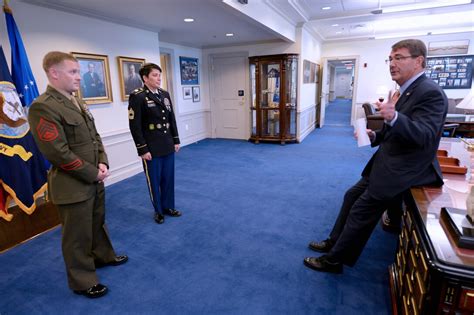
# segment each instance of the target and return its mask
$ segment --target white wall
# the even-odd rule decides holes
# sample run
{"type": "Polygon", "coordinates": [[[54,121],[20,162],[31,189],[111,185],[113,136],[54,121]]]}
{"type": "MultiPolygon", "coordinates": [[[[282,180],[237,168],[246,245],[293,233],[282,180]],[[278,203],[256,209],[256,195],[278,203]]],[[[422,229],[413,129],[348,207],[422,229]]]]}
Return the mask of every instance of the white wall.
{"type": "MultiPolygon", "coordinates": [[[[210,104],[209,96],[210,96],[209,84],[210,76],[210,61],[213,56],[220,55],[226,55],[234,53],[246,53],[249,57],[254,56],[280,54],[288,54],[295,53],[300,55],[299,61],[298,84],[298,105],[297,109],[298,113],[297,121],[298,127],[298,141],[302,141],[309,132],[314,129],[315,119],[315,84],[302,84],[302,60],[306,59],[316,63],[320,64],[321,52],[321,44],[315,36],[303,28],[298,28],[296,33],[297,37],[295,43],[282,42],[274,43],[266,43],[251,45],[245,45],[203,49],[202,56],[202,60],[203,86],[207,87],[206,93],[203,99],[206,104],[210,104]]],[[[250,103],[246,105],[250,108],[250,103]]],[[[246,100],[250,102],[250,99],[246,100]]]]}
{"type": "Polygon", "coordinates": [[[334,88],[335,97],[351,98],[351,90],[352,74],[352,70],[340,69],[336,69],[335,82],[335,90],[334,88]]]}
{"type": "Polygon", "coordinates": [[[202,50],[200,49],[173,44],[172,43],[160,42],[160,51],[170,53],[171,57],[173,76],[174,106],[178,115],[176,116],[181,143],[184,145],[201,140],[210,136],[210,108],[207,88],[208,82],[204,80],[203,69],[203,57],[202,50]],[[181,85],[179,56],[186,57],[198,58],[199,66],[199,84],[195,85],[181,85]],[[191,99],[183,100],[183,87],[187,87],[200,86],[200,102],[195,102],[191,99]]]}
{"type": "MultiPolygon", "coordinates": [[[[96,121],[97,128],[102,137],[109,157],[111,176],[107,183],[110,184],[142,171],[142,167],[129,132],[127,107],[128,103],[121,100],[118,66],[116,56],[123,56],[144,58],[148,61],[159,64],[159,37],[157,33],[142,30],[81,16],[62,12],[19,2],[12,2],[10,5],[13,11],[13,15],[19,28],[40,93],[44,92],[47,85],[47,80],[41,66],[43,55],[52,50],[58,50],[68,52],[78,52],[108,55],[109,61],[113,102],[105,104],[90,105],[90,109],[96,121]]],[[[7,60],[10,61],[10,50],[5,23],[3,21],[0,25],[0,43],[4,49],[7,60]]]]}
{"type": "MultiPolygon", "coordinates": [[[[403,38],[395,38],[391,39],[367,40],[340,42],[342,43],[325,43],[322,47],[322,57],[329,57],[357,55],[360,56],[360,62],[357,92],[357,103],[362,103],[366,101],[373,101],[377,98],[376,91],[376,87],[380,85],[384,85],[390,88],[394,88],[395,84],[391,79],[388,66],[385,62],[389,55],[391,50],[391,46],[403,38]],[[363,64],[367,64],[366,68],[363,64]]],[[[469,50],[469,54],[474,54],[473,42],[472,40],[474,33],[464,33],[440,35],[423,36],[413,37],[423,40],[428,47],[429,42],[454,40],[461,39],[471,39],[469,50]]],[[[451,98],[463,98],[468,92],[467,88],[463,90],[445,90],[446,95],[451,98]]]]}

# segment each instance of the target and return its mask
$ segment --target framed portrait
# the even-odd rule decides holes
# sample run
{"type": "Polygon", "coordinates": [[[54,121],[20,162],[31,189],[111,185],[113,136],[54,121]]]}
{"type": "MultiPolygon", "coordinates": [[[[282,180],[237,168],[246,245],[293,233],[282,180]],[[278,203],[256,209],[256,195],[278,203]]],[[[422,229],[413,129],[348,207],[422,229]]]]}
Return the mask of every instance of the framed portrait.
{"type": "Polygon", "coordinates": [[[109,103],[113,101],[110,79],[110,73],[109,69],[108,56],[104,55],[101,55],[85,53],[72,52],[71,54],[78,60],[80,68],[81,84],[78,94],[83,99],[86,104],[94,104],[109,103]]]}
{"type": "Polygon", "coordinates": [[[199,75],[198,62],[198,58],[184,57],[180,56],[179,59],[180,64],[181,84],[184,85],[194,85],[199,84],[199,75]]]}
{"type": "Polygon", "coordinates": [[[144,65],[145,59],[126,57],[122,56],[118,56],[117,58],[119,69],[120,82],[121,90],[121,97],[122,101],[128,100],[130,94],[136,89],[142,87],[143,83],[139,74],[140,68],[144,65]]]}
{"type": "Polygon", "coordinates": [[[199,102],[200,100],[200,88],[199,86],[196,86],[192,87],[192,98],[193,102],[199,102]]]}
{"type": "Polygon", "coordinates": [[[192,88],[190,87],[183,87],[183,98],[184,100],[189,99],[193,98],[192,97],[192,88]]]}
{"type": "Polygon", "coordinates": [[[465,40],[441,41],[434,42],[430,42],[428,46],[428,56],[448,55],[461,54],[467,54],[469,49],[469,40],[467,39],[465,40]]]}

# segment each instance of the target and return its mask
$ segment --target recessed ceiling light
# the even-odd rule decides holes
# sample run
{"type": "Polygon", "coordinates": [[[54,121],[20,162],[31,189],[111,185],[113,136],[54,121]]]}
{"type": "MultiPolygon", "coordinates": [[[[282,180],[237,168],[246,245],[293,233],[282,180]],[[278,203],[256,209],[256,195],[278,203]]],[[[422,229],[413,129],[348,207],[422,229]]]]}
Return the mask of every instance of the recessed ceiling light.
{"type": "Polygon", "coordinates": [[[341,31],[337,31],[336,34],[341,34],[342,32],[341,31]]]}
{"type": "Polygon", "coordinates": [[[335,27],[339,26],[339,24],[332,24],[331,26],[335,27]]]}
{"type": "Polygon", "coordinates": [[[332,8],[329,6],[325,6],[327,7],[322,7],[322,10],[329,10],[332,8]]]}
{"type": "Polygon", "coordinates": [[[226,33],[225,36],[227,37],[231,37],[235,35],[232,33],[226,33]]]}
{"type": "Polygon", "coordinates": [[[194,22],[194,19],[192,18],[186,18],[185,17],[184,22],[191,23],[189,22],[194,22]]]}

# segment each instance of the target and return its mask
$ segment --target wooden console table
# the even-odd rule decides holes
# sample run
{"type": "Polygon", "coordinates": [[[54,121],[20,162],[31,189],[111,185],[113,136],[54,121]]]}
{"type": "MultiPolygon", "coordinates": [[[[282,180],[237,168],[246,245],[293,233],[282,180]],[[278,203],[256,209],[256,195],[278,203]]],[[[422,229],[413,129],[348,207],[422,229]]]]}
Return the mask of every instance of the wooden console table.
{"type": "Polygon", "coordinates": [[[460,192],[463,185],[468,186],[463,175],[445,175],[446,184],[441,188],[426,187],[412,188],[411,193],[405,200],[406,208],[402,222],[402,231],[399,237],[399,243],[394,264],[389,267],[391,296],[394,314],[449,314],[470,315],[474,314],[474,250],[465,249],[457,247],[447,228],[440,219],[441,207],[448,207],[460,208],[464,204],[467,194],[460,192]]]}
{"type": "Polygon", "coordinates": [[[445,123],[448,124],[452,123],[459,124],[459,126],[456,130],[455,132],[455,136],[460,137],[470,138],[474,138],[474,122],[470,121],[471,122],[465,122],[453,121],[451,122],[447,120],[445,123]]]}

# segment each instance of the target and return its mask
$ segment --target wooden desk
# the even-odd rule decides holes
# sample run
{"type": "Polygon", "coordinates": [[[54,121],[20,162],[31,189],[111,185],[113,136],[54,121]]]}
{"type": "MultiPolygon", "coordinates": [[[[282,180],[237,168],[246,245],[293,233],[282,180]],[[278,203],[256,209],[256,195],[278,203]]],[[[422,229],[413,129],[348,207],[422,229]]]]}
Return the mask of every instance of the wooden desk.
{"type": "Polygon", "coordinates": [[[411,189],[411,194],[405,199],[406,207],[402,224],[403,226],[395,259],[395,263],[389,267],[393,312],[397,314],[467,314],[472,315],[474,311],[474,250],[458,248],[440,219],[440,212],[442,207],[460,207],[464,204],[467,194],[456,191],[468,186],[463,175],[445,175],[446,184],[441,188],[434,188],[424,187],[411,189]]]}
{"type": "Polygon", "coordinates": [[[459,124],[459,127],[456,129],[455,136],[458,137],[474,138],[474,122],[470,121],[468,122],[450,121],[447,119],[445,123],[447,124],[454,123],[459,124]]]}

